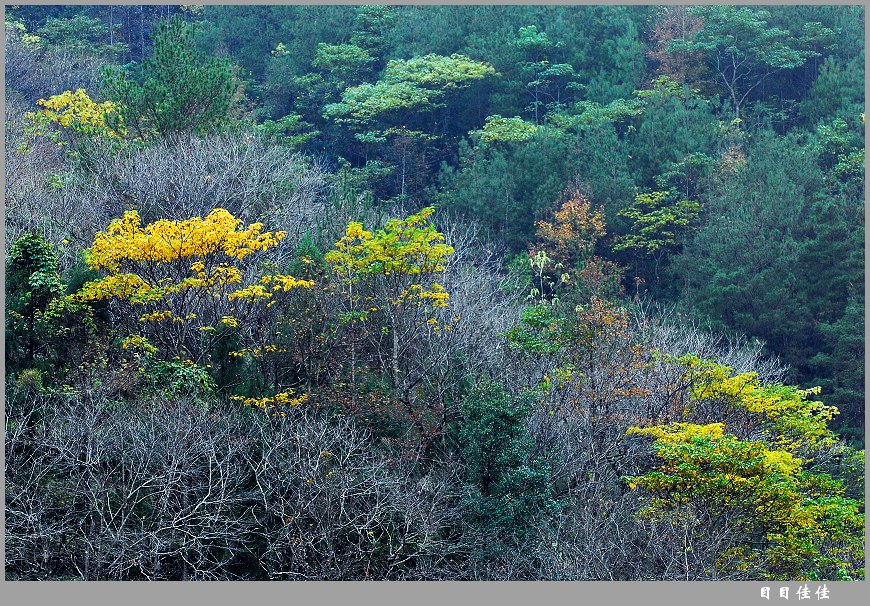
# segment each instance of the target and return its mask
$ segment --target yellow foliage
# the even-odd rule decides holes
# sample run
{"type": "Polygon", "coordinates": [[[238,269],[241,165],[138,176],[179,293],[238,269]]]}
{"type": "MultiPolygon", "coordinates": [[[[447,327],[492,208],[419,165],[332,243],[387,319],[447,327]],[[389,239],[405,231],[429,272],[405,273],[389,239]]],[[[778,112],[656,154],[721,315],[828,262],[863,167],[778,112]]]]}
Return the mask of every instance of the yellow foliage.
{"type": "Polygon", "coordinates": [[[275,409],[276,405],[284,405],[290,407],[294,407],[299,405],[308,399],[308,394],[302,394],[293,398],[295,392],[293,389],[289,389],[278,393],[270,397],[264,397],[258,398],[235,395],[230,397],[231,399],[242,402],[246,406],[259,408],[263,410],[275,409]]]}
{"type": "Polygon", "coordinates": [[[731,367],[690,356],[681,359],[688,369],[683,378],[689,385],[691,397],[695,402],[712,401],[743,409],[758,415],[766,427],[767,438],[778,447],[793,452],[807,453],[832,444],[837,440],[828,427],[828,423],[838,412],[837,408],[808,398],[821,392],[819,387],[804,389],[780,384],[762,385],[756,373],[733,374],[731,367]]]}
{"type": "Polygon", "coordinates": [[[312,280],[298,280],[291,275],[275,274],[263,276],[255,283],[246,283],[244,265],[250,255],[270,249],[286,236],[285,231],[267,232],[259,222],[246,226],[225,209],[217,208],[205,216],[176,221],[163,219],[144,226],[137,211],[133,210],[110,222],[105,230],[96,234],[92,246],[85,254],[89,268],[107,271],[106,277],[86,283],[73,299],[80,301],[112,299],[146,308],[136,316],[140,322],[152,325],[152,336],[173,354],[186,353],[197,358],[209,350],[208,339],[220,339],[227,330],[241,330],[254,312],[266,313],[260,302],[272,299],[274,294],[313,286],[312,280]],[[190,327],[201,336],[194,338],[187,333],[186,325],[196,320],[199,324],[190,327]]]}
{"type": "MultiPolygon", "coordinates": [[[[353,222],[348,224],[345,234],[325,256],[326,261],[332,264],[335,274],[349,283],[356,282],[375,275],[390,277],[413,276],[444,272],[447,257],[455,252],[452,247],[444,243],[445,237],[428,222],[434,211],[434,207],[427,207],[404,219],[389,219],[383,229],[373,232],[364,229],[361,223],[353,222]]],[[[440,284],[434,283],[427,288],[420,282],[414,282],[386,295],[390,303],[396,306],[411,303],[421,305],[427,302],[436,307],[446,307],[449,295],[440,284]]]]}
{"type": "Polygon", "coordinates": [[[119,114],[119,106],[111,101],[96,103],[89,97],[83,88],[75,91],[68,91],[52,96],[47,99],[40,99],[35,103],[45,108],[35,113],[29,113],[28,117],[36,123],[54,123],[65,129],[70,129],[79,134],[91,136],[98,136],[110,139],[121,139],[127,134],[119,114]],[[106,118],[111,115],[115,116],[116,128],[108,126],[106,118]]]}
{"type": "MultiPolygon", "coordinates": [[[[180,259],[208,257],[220,253],[237,260],[241,260],[253,252],[265,250],[274,246],[285,236],[285,232],[262,232],[262,223],[254,223],[243,229],[238,229],[243,222],[224,209],[216,208],[204,218],[197,217],[183,221],[160,220],[143,228],[137,210],[127,211],[122,218],[113,220],[104,232],[98,233],[87,256],[87,263],[93,269],[117,270],[119,263],[123,261],[141,262],[152,261],[168,263],[180,259]]],[[[190,267],[199,276],[205,269],[205,265],[199,261],[190,267]]]]}

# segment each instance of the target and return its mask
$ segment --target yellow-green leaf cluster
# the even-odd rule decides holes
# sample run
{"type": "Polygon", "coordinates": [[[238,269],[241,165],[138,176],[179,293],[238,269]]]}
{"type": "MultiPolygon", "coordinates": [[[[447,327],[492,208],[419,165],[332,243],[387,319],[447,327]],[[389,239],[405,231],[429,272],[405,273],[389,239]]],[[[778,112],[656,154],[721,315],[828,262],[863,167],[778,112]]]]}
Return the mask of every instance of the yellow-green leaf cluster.
{"type": "MultiPolygon", "coordinates": [[[[335,248],[324,257],[333,267],[335,274],[347,282],[356,282],[371,276],[414,276],[444,272],[447,257],[455,251],[452,247],[444,243],[445,238],[428,220],[434,212],[434,207],[428,207],[404,219],[390,219],[382,230],[368,231],[358,222],[349,222],[344,236],[335,244],[335,248]]],[[[391,297],[391,303],[396,305],[413,301],[419,304],[427,302],[436,307],[446,306],[449,295],[439,283],[424,286],[422,282],[415,282],[391,297]]]]}
{"type": "Polygon", "coordinates": [[[691,356],[679,359],[688,368],[683,378],[688,385],[692,400],[698,403],[716,403],[722,406],[743,409],[758,416],[766,433],[766,438],[778,447],[807,456],[813,451],[833,445],[837,438],[828,428],[828,423],[838,412],[837,408],[809,398],[820,393],[820,388],[801,389],[793,386],[778,384],[762,385],[756,373],[734,373],[730,367],[691,356]]]}
{"type": "Polygon", "coordinates": [[[631,490],[643,489],[652,496],[640,514],[646,517],[679,521],[687,510],[712,524],[714,520],[727,520],[732,532],[737,533],[737,545],[727,548],[717,559],[717,566],[767,578],[798,579],[819,578],[836,579],[844,575],[863,576],[863,517],[855,501],[844,497],[842,485],[821,474],[812,474],[802,469],[804,462],[786,450],[769,449],[763,442],[742,440],[724,432],[724,424],[673,423],[669,425],[630,429],[627,433],[653,437],[653,448],[663,464],[646,474],[625,478],[631,490]]]}

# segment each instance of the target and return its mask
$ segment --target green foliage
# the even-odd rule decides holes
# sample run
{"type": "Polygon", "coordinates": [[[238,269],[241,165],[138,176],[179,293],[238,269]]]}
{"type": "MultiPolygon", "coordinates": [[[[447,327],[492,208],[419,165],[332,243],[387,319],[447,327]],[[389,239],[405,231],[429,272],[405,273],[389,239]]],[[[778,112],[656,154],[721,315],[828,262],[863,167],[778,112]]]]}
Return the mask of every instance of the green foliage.
{"type": "Polygon", "coordinates": [[[102,55],[114,58],[127,52],[127,45],[120,42],[109,43],[109,27],[100,19],[82,15],[76,15],[70,18],[63,18],[49,17],[43,26],[36,30],[36,34],[43,43],[75,52],[102,55]]]}
{"type": "Polygon", "coordinates": [[[620,215],[632,221],[631,233],[621,238],[614,246],[614,250],[636,249],[645,254],[654,255],[665,249],[675,246],[678,242],[678,234],[686,229],[699,215],[701,208],[698,202],[690,200],[675,200],[672,192],[656,191],[637,195],[632,205],[620,211],[620,215]]]}
{"type": "Polygon", "coordinates": [[[690,7],[689,14],[702,18],[703,28],[691,38],[674,40],[671,44],[671,52],[702,50],[706,53],[713,72],[717,74],[729,97],[736,117],[741,118],[741,108],[748,97],[769,75],[780,70],[789,70],[801,67],[808,59],[821,55],[812,47],[816,45],[827,46],[834,36],[834,31],[815,23],[805,24],[802,32],[798,33],[769,25],[770,12],[747,7],[725,6],[690,7]]]}
{"type": "Polygon", "coordinates": [[[850,57],[847,61],[831,56],[827,57],[819,68],[818,75],[801,103],[798,111],[807,126],[811,127],[824,120],[831,120],[836,118],[856,120],[864,111],[864,90],[863,85],[865,78],[863,51],[860,56],[850,57]]]}
{"type": "Polygon", "coordinates": [[[857,501],[843,497],[842,485],[823,475],[816,475],[801,469],[802,461],[783,451],[769,449],[761,442],[740,440],[725,432],[722,423],[703,425],[677,423],[666,426],[633,428],[628,432],[653,437],[655,454],[663,461],[661,467],[644,475],[626,478],[630,488],[641,487],[653,496],[642,512],[643,516],[671,519],[678,524],[686,515],[699,517],[704,524],[716,519],[725,520],[737,536],[718,554],[703,554],[707,558],[717,555],[716,564],[724,572],[749,571],[752,577],[782,580],[840,580],[863,575],[863,541],[861,536],[864,520],[857,501]]]}
{"type": "Polygon", "coordinates": [[[313,129],[311,124],[305,122],[299,114],[290,114],[275,120],[265,120],[256,126],[256,130],[266,137],[274,139],[283,146],[298,150],[320,134],[319,131],[313,129]]]}
{"type": "Polygon", "coordinates": [[[158,24],[153,34],[154,44],[153,53],[136,72],[126,68],[110,68],[105,71],[103,79],[104,94],[124,107],[122,115],[129,129],[142,139],[147,139],[156,134],[165,137],[183,133],[203,134],[227,124],[230,118],[236,92],[238,87],[228,60],[207,57],[195,48],[193,26],[176,17],[158,24]]]}
{"type": "Polygon", "coordinates": [[[340,103],[327,105],[324,109],[325,116],[348,124],[359,125],[370,124],[384,114],[409,111],[424,112],[439,106],[448,92],[469,86],[473,82],[494,73],[494,69],[486,63],[474,61],[457,54],[447,57],[431,54],[403,61],[395,60],[389,62],[382,78],[373,84],[367,83],[345,90],[340,103]]]}
{"type": "Polygon", "coordinates": [[[41,237],[35,234],[26,234],[17,240],[10,249],[6,262],[6,362],[18,362],[32,363],[40,345],[37,324],[43,317],[51,302],[62,293],[63,288],[52,246],[41,237]]]}
{"type": "Polygon", "coordinates": [[[96,329],[91,308],[68,300],[64,295],[65,286],[61,279],[52,246],[37,234],[26,234],[17,240],[10,249],[6,262],[6,359],[10,373],[20,368],[35,367],[51,370],[81,361],[70,356],[78,347],[86,344],[94,336],[96,329]]]}
{"type": "Polygon", "coordinates": [[[448,57],[435,54],[426,55],[406,60],[392,60],[388,63],[383,75],[383,79],[388,82],[409,82],[421,86],[445,92],[466,87],[473,81],[480,80],[496,73],[493,67],[484,62],[476,61],[459,54],[453,54],[448,57]]]}
{"type": "Polygon", "coordinates": [[[526,141],[532,138],[539,128],[533,123],[524,120],[517,116],[510,118],[504,118],[498,115],[491,115],[486,118],[483,129],[479,131],[473,131],[470,135],[479,137],[480,142],[485,145],[492,145],[499,142],[519,142],[526,141]]]}
{"type": "Polygon", "coordinates": [[[355,8],[354,29],[350,40],[352,44],[366,50],[371,56],[380,59],[385,55],[388,45],[388,35],[399,19],[395,7],[370,5],[355,8]]]}
{"type": "MultiPolygon", "coordinates": [[[[502,238],[510,251],[526,250],[534,232],[535,220],[542,217],[544,209],[550,208],[566,188],[576,174],[583,160],[564,133],[556,129],[541,127],[528,139],[517,141],[497,141],[476,147],[460,146],[460,165],[458,170],[447,169],[442,172],[442,198],[446,204],[473,217],[502,238]]],[[[596,161],[591,168],[599,168],[596,161]]],[[[601,149],[607,144],[602,142],[601,149]]]]}
{"type": "Polygon", "coordinates": [[[346,44],[334,45],[319,43],[317,49],[312,66],[325,72],[337,80],[348,83],[359,81],[362,75],[366,73],[375,59],[364,49],[352,44],[346,44]]]}
{"type": "Polygon", "coordinates": [[[188,360],[161,360],[151,355],[145,355],[143,367],[143,373],[153,389],[168,399],[177,399],[183,397],[193,397],[202,405],[207,407],[213,401],[217,385],[208,370],[188,360]]]}
{"type": "Polygon", "coordinates": [[[566,320],[558,315],[549,303],[544,302],[525,308],[521,313],[520,324],[507,331],[509,347],[530,353],[556,353],[562,348],[563,328],[566,320]]]}
{"type": "Polygon", "coordinates": [[[366,125],[387,112],[405,112],[428,108],[438,96],[438,92],[420,87],[410,82],[394,82],[380,81],[374,84],[366,83],[345,90],[340,103],[327,105],[324,109],[324,117],[333,118],[347,124],[366,125]]]}
{"type": "Polygon", "coordinates": [[[665,77],[660,77],[651,88],[635,91],[635,95],[644,101],[644,112],[635,137],[632,141],[632,165],[642,174],[642,182],[652,185],[651,181],[655,180],[658,187],[675,187],[682,191],[687,198],[697,192],[699,179],[715,155],[717,140],[717,123],[712,104],[687,87],[679,85],[665,77]],[[658,181],[668,184],[663,186],[658,181]]]}
{"type": "MultiPolygon", "coordinates": [[[[839,422],[862,425],[861,398],[855,398],[863,363],[850,357],[864,352],[844,333],[826,327],[827,337],[820,335],[823,326],[850,325],[856,331],[861,326],[843,318],[854,285],[863,283],[863,220],[858,209],[844,197],[828,194],[829,182],[819,164],[817,144],[794,136],[776,137],[770,134],[757,138],[744,167],[733,173],[722,171],[707,190],[705,204],[706,220],[672,263],[684,279],[682,298],[718,329],[729,329],[758,337],[791,366],[790,381],[804,385],[823,384],[825,399],[837,405],[844,414],[839,422]],[[842,366],[833,365],[834,358],[844,361],[842,366]]],[[[863,300],[855,300],[854,305],[863,306],[863,300]]],[[[857,313],[848,316],[857,321],[857,313]]]]}
{"type": "MultiPolygon", "coordinates": [[[[673,45],[674,50],[689,46],[697,46],[706,51],[724,51],[725,55],[740,63],[750,62],[776,68],[796,68],[817,53],[796,47],[804,40],[794,39],[789,31],[768,26],[769,11],[752,9],[747,7],[723,6],[709,6],[690,9],[690,14],[700,17],[704,24],[702,30],[693,38],[673,45]]],[[[806,33],[814,38],[831,33],[809,29],[806,33]]]]}
{"type": "Polygon", "coordinates": [[[525,424],[535,399],[529,394],[514,398],[499,385],[490,383],[482,386],[467,396],[462,404],[463,422],[461,433],[462,452],[466,463],[466,477],[471,492],[466,502],[469,518],[486,533],[494,533],[498,538],[513,537],[520,539],[526,537],[536,523],[544,522],[559,509],[559,504],[552,496],[546,463],[533,457],[534,442],[528,435],[525,424]]]}

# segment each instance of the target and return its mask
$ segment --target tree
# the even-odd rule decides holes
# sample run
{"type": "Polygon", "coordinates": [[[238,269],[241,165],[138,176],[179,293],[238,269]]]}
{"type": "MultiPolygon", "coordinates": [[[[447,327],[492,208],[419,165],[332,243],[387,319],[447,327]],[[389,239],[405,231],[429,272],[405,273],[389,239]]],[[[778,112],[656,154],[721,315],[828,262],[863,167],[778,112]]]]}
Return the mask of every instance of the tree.
{"type": "Polygon", "coordinates": [[[864,111],[864,92],[860,85],[865,79],[863,54],[843,60],[833,56],[827,57],[819,67],[818,74],[800,105],[798,111],[807,127],[812,127],[823,121],[832,121],[837,118],[848,120],[856,120],[864,111]]]}
{"type": "Polygon", "coordinates": [[[644,474],[625,478],[630,489],[647,496],[639,517],[667,542],[673,543],[670,553],[674,560],[663,565],[680,567],[681,578],[808,578],[841,579],[864,575],[859,562],[863,560],[862,517],[855,501],[845,496],[842,480],[848,477],[839,464],[861,454],[843,445],[827,425],[838,410],[815,399],[819,388],[804,389],[770,380],[762,381],[754,371],[737,372],[730,366],[691,354],[669,359],[682,375],[671,384],[679,391],[668,396],[673,423],[649,422],[626,433],[653,437],[653,450],[661,461],[653,470],[648,463],[644,474]]]}
{"type": "Polygon", "coordinates": [[[526,423],[535,400],[534,395],[529,393],[514,398],[498,384],[488,383],[471,392],[463,401],[462,409],[464,421],[460,437],[463,455],[466,462],[466,477],[470,490],[467,503],[469,521],[478,526],[488,549],[498,549],[499,540],[524,540],[536,525],[549,522],[548,518],[558,511],[559,503],[553,498],[549,475],[545,462],[534,456],[534,442],[528,434],[526,423]]]}
{"type": "MultiPolygon", "coordinates": [[[[396,193],[404,199],[407,193],[413,153],[424,156],[433,153],[432,148],[442,135],[449,132],[450,113],[448,109],[449,101],[459,92],[495,73],[494,67],[455,53],[448,57],[432,54],[406,60],[390,60],[379,81],[372,83],[365,83],[345,89],[339,102],[326,105],[323,110],[325,117],[351,130],[358,145],[362,144],[363,160],[368,163],[370,150],[376,152],[383,149],[384,144],[392,144],[393,165],[398,168],[396,193]],[[444,110],[438,115],[434,112],[439,109],[444,110]]],[[[420,188],[427,173],[424,159],[422,171],[415,171],[420,188]]]]}
{"type": "Polygon", "coordinates": [[[401,375],[400,360],[412,341],[413,336],[431,320],[425,316],[429,308],[446,306],[449,295],[439,283],[432,281],[432,276],[443,271],[447,257],[453,253],[453,247],[443,243],[445,237],[427,220],[435,211],[434,207],[428,207],[404,219],[389,219],[382,230],[366,231],[358,221],[348,224],[345,235],[325,257],[344,287],[349,305],[348,318],[365,322],[373,312],[384,313],[386,324],[379,333],[391,336],[390,370],[393,388],[406,399],[410,396],[408,383],[401,375]],[[400,319],[407,312],[414,316],[406,334],[400,319]],[[368,292],[362,289],[358,286],[368,286],[368,292]]]}
{"type": "Polygon", "coordinates": [[[723,424],[696,425],[689,423],[676,423],[672,425],[630,429],[629,433],[654,437],[654,452],[664,463],[655,471],[626,479],[632,489],[641,488],[653,496],[641,515],[669,520],[685,529],[681,549],[686,580],[705,578],[764,578],[782,580],[843,580],[863,577],[863,516],[856,501],[844,497],[842,485],[826,476],[802,471],[802,461],[785,451],[770,449],[761,442],[740,440],[724,432],[723,424]]]}
{"type": "Polygon", "coordinates": [[[84,152],[87,145],[93,142],[117,142],[126,137],[127,132],[120,114],[121,106],[110,101],[99,103],[92,100],[83,88],[75,91],[66,91],[46,99],[39,99],[36,103],[45,109],[25,114],[25,119],[30,120],[32,133],[37,136],[47,136],[62,146],[70,145],[74,155],[84,152]]]}
{"type": "Polygon", "coordinates": [[[39,336],[36,329],[37,322],[46,311],[51,301],[62,294],[63,288],[57,268],[57,263],[50,245],[39,236],[34,234],[26,234],[15,242],[9,252],[6,262],[6,300],[7,320],[6,324],[7,362],[20,359],[25,363],[33,363],[39,343],[39,336]]]}
{"type": "Polygon", "coordinates": [[[657,79],[647,88],[633,93],[643,102],[644,108],[641,122],[631,143],[632,164],[643,177],[637,181],[649,186],[655,182],[658,187],[678,187],[688,199],[695,194],[706,163],[711,163],[716,150],[718,125],[711,103],[700,96],[698,92],[663,76],[657,79]]]}
{"type": "Polygon", "coordinates": [[[589,200],[578,191],[566,192],[565,200],[553,215],[553,222],[540,220],[536,225],[538,240],[555,262],[563,264],[567,268],[573,268],[590,256],[594,250],[597,241],[605,235],[604,214],[601,208],[593,209],[589,200]]]}
{"type": "MultiPolygon", "coordinates": [[[[552,221],[542,220],[536,223],[536,239],[529,253],[531,265],[538,274],[539,286],[533,293],[543,298],[550,291],[562,290],[557,296],[585,302],[588,288],[598,295],[608,290],[611,294],[621,293],[619,282],[621,273],[613,263],[593,256],[598,242],[606,233],[603,207],[593,208],[591,202],[578,190],[569,190],[563,193],[561,206],[552,211],[552,221]]],[[[553,298],[558,298],[553,291],[553,298]]]]}
{"type": "Polygon", "coordinates": [[[64,285],[58,270],[58,264],[52,246],[36,234],[30,233],[21,237],[12,245],[6,260],[6,360],[10,371],[29,368],[51,371],[57,366],[65,366],[73,360],[83,362],[83,355],[75,350],[79,345],[87,344],[96,332],[93,310],[86,306],[69,301],[64,295],[64,285]],[[78,353],[75,359],[64,355],[78,353]]]}
{"type": "Polygon", "coordinates": [[[116,59],[127,52],[129,46],[120,42],[114,42],[114,32],[101,19],[79,14],[69,18],[59,18],[51,17],[47,18],[44,25],[35,32],[44,42],[59,48],[67,49],[85,55],[105,55],[112,59],[116,59]]]}
{"type": "Polygon", "coordinates": [[[339,321],[350,341],[350,413],[358,414],[369,390],[360,389],[362,383],[372,385],[371,379],[379,375],[384,382],[376,388],[388,402],[387,406],[377,405],[370,412],[372,419],[389,423],[393,428],[392,437],[399,439],[403,455],[417,459],[426,454],[444,428],[444,402],[428,401],[419,388],[429,369],[415,367],[415,348],[424,347],[433,334],[452,330],[452,322],[440,322],[435,310],[447,307],[449,295],[437,278],[445,270],[447,259],[455,250],[444,242],[445,238],[429,221],[435,207],[427,207],[405,219],[389,219],[382,229],[368,231],[358,222],[349,223],[344,235],[324,257],[331,268],[335,287],[341,292],[339,321]],[[379,371],[373,375],[359,370],[360,353],[366,353],[359,342],[367,346],[369,368],[379,371]]]}
{"type": "Polygon", "coordinates": [[[396,25],[398,18],[396,8],[388,6],[360,6],[355,9],[354,22],[354,29],[351,36],[351,44],[363,49],[379,63],[376,68],[380,67],[388,49],[388,36],[396,25]]]}
{"type": "Polygon", "coordinates": [[[217,345],[235,336],[240,338],[242,347],[235,355],[269,348],[275,312],[272,308],[284,294],[296,288],[310,288],[314,283],[267,270],[257,279],[249,259],[273,247],[285,236],[284,232],[264,232],[261,222],[242,228],[241,221],[223,209],[215,209],[206,216],[182,220],[160,220],[142,227],[138,211],[127,211],[122,218],[114,219],[103,232],[97,234],[85,258],[90,269],[108,272],[106,276],[86,283],[73,297],[77,301],[116,300],[121,306],[115,318],[133,333],[124,341],[124,347],[138,349],[168,359],[180,359],[207,366],[217,345]]]}
{"type": "Polygon", "coordinates": [[[515,118],[505,120],[494,118],[481,130],[471,135],[479,140],[473,147],[464,143],[459,145],[459,168],[443,166],[441,175],[442,189],[441,196],[445,203],[475,219],[500,237],[511,252],[527,251],[529,242],[534,234],[536,220],[543,218],[543,214],[575,180],[582,164],[575,155],[576,149],[561,130],[545,126],[541,127],[515,118]]]}
{"type": "Polygon", "coordinates": [[[202,134],[225,124],[230,117],[238,87],[229,60],[206,57],[195,48],[193,27],[176,16],[157,25],[153,34],[154,44],[152,55],[141,64],[136,73],[126,68],[106,69],[103,80],[104,95],[123,107],[122,114],[130,130],[140,139],[147,139],[156,134],[166,138],[174,134],[202,134]]]}
{"type": "MultiPolygon", "coordinates": [[[[837,381],[822,374],[823,367],[835,374],[856,377],[853,363],[846,368],[829,365],[835,344],[819,333],[821,326],[839,322],[855,284],[863,283],[863,223],[861,206],[856,206],[845,196],[827,191],[839,179],[827,179],[819,161],[835,162],[836,152],[820,157],[817,142],[790,135],[779,137],[767,132],[756,138],[744,165],[734,173],[715,167],[704,193],[705,221],[669,265],[681,275],[682,297],[712,327],[755,336],[790,366],[789,381],[806,386],[823,384],[827,390],[837,381]]],[[[838,423],[861,418],[860,399],[825,391],[825,396],[844,410],[838,423]]],[[[841,345],[847,350],[855,351],[846,339],[841,345]]]]}
{"type": "Polygon", "coordinates": [[[653,449],[663,464],[643,475],[626,478],[631,489],[642,488],[652,496],[641,513],[651,519],[669,520],[682,531],[681,557],[686,578],[724,577],[789,579],[844,579],[863,576],[863,518],[857,502],[844,496],[843,484],[826,473],[827,460],[849,454],[827,425],[838,410],[812,398],[819,388],[805,390],[777,383],[762,384],[754,373],[734,373],[730,367],[689,355],[677,361],[687,369],[680,382],[690,395],[681,415],[685,422],[630,428],[627,433],[654,437],[653,449]]]}
{"type": "Polygon", "coordinates": [[[539,125],[543,116],[549,109],[558,110],[573,100],[570,91],[577,91],[581,86],[576,82],[578,75],[569,63],[553,63],[552,53],[565,44],[552,42],[546,32],[541,31],[534,25],[519,28],[516,39],[510,42],[519,52],[524,60],[518,64],[520,73],[526,81],[525,86],[533,101],[526,110],[534,114],[534,124],[539,125]]]}
{"type": "Polygon", "coordinates": [[[691,51],[687,50],[677,53],[669,49],[673,40],[689,40],[703,28],[703,20],[698,16],[690,15],[686,6],[672,6],[663,10],[656,21],[650,36],[655,45],[646,53],[648,57],[655,62],[657,73],[678,83],[696,87],[707,71],[701,49],[691,51]]]}
{"type": "Polygon", "coordinates": [[[655,280],[659,279],[658,268],[665,253],[679,244],[679,237],[700,214],[701,207],[698,202],[690,200],[673,201],[674,192],[657,192],[637,194],[632,205],[620,211],[620,215],[632,221],[631,232],[619,238],[613,247],[614,251],[633,249],[655,258],[655,280]]]}
{"type": "Polygon", "coordinates": [[[816,23],[807,23],[802,32],[793,32],[768,25],[770,11],[734,6],[705,6],[687,9],[690,16],[701,18],[704,26],[690,37],[672,40],[670,46],[671,52],[702,50],[706,52],[712,70],[727,93],[736,119],[741,119],[741,109],[751,93],[773,74],[781,70],[798,68],[810,58],[821,54],[811,47],[816,43],[829,44],[835,32],[816,23]]]}

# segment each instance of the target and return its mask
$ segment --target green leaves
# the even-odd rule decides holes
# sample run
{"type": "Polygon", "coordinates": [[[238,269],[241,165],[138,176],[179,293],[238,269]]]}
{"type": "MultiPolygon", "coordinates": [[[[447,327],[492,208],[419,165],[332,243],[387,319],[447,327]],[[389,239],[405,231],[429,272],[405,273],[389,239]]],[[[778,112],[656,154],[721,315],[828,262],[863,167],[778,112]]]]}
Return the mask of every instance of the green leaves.
{"type": "Polygon", "coordinates": [[[341,81],[357,81],[363,73],[367,71],[375,60],[366,50],[352,44],[340,44],[336,45],[319,43],[311,66],[329,73],[331,77],[341,81]]]}
{"type": "Polygon", "coordinates": [[[389,113],[410,112],[431,109],[440,95],[439,91],[422,88],[411,82],[390,82],[382,80],[375,83],[365,83],[345,90],[339,103],[330,104],[324,107],[324,116],[329,119],[334,119],[340,123],[351,126],[364,126],[389,113]]]}
{"type": "Polygon", "coordinates": [[[843,574],[857,576],[863,573],[862,515],[857,502],[843,497],[843,486],[826,475],[817,475],[802,469],[803,461],[786,451],[770,449],[762,442],[741,440],[725,432],[723,423],[707,424],[675,423],[671,425],[629,429],[628,434],[654,437],[653,448],[662,463],[656,470],[624,479],[632,490],[640,488],[653,495],[640,515],[679,522],[682,511],[688,510],[705,520],[726,520],[735,537],[717,559],[724,572],[756,568],[753,574],[764,578],[805,580],[810,578],[836,580],[843,574]]]}
{"type": "Polygon", "coordinates": [[[637,195],[633,204],[618,214],[633,221],[630,234],[621,237],[613,247],[615,251],[630,249],[635,249],[651,255],[677,244],[679,232],[685,230],[700,213],[701,207],[698,202],[690,200],[673,201],[673,195],[669,192],[651,192],[637,195]]]}
{"type": "Polygon", "coordinates": [[[94,330],[92,310],[86,306],[73,303],[63,297],[64,288],[52,246],[40,236],[30,233],[19,238],[11,247],[6,262],[6,358],[11,373],[20,365],[46,367],[47,361],[62,365],[71,361],[63,356],[64,349],[75,345],[78,341],[90,338],[94,330]]]}
{"type": "Polygon", "coordinates": [[[496,72],[493,67],[485,63],[472,60],[462,55],[454,54],[448,57],[432,54],[405,60],[390,61],[381,79],[374,83],[366,83],[345,89],[341,102],[327,105],[324,109],[324,116],[351,126],[360,126],[372,123],[388,114],[394,115],[401,112],[425,112],[441,106],[447,93],[469,86],[473,81],[480,80],[496,72]]]}
{"type": "Polygon", "coordinates": [[[529,353],[557,353],[563,345],[565,318],[559,317],[549,303],[545,302],[525,308],[521,315],[521,323],[508,331],[506,335],[510,347],[529,353]]]}
{"type": "Polygon", "coordinates": [[[829,45],[834,31],[815,23],[803,28],[803,35],[768,25],[769,11],[745,7],[727,6],[701,6],[688,9],[688,14],[703,19],[703,28],[690,38],[673,40],[670,45],[670,52],[691,52],[702,50],[708,54],[708,62],[719,75],[719,83],[725,87],[733,103],[736,117],[740,118],[740,109],[750,93],[768,76],[775,71],[800,67],[809,59],[822,54],[810,47],[829,45]]]}
{"type": "Polygon", "coordinates": [[[466,500],[470,518],[485,531],[498,533],[503,536],[523,538],[537,520],[558,510],[559,503],[552,498],[548,471],[543,461],[532,458],[534,443],[527,433],[525,424],[535,400],[530,393],[514,398],[498,384],[487,383],[469,394],[462,403],[463,422],[460,438],[467,467],[466,476],[471,493],[466,500]]]}
{"type": "Polygon", "coordinates": [[[481,80],[495,73],[495,69],[487,63],[473,60],[461,54],[452,54],[448,57],[434,54],[427,55],[406,60],[393,60],[389,62],[383,76],[383,80],[387,82],[408,82],[425,87],[443,91],[455,90],[470,85],[472,81],[481,80]]]}
{"type": "Polygon", "coordinates": [[[511,142],[520,142],[530,140],[540,130],[538,126],[517,116],[510,118],[504,118],[498,114],[486,117],[483,129],[478,131],[472,131],[470,135],[479,137],[480,142],[486,145],[511,142]]]}
{"type": "Polygon", "coordinates": [[[158,23],[154,35],[153,54],[141,64],[141,75],[137,78],[126,69],[114,67],[106,70],[103,76],[104,91],[107,97],[125,106],[122,114],[128,126],[140,139],[146,139],[156,133],[164,137],[179,133],[202,134],[227,123],[237,87],[229,60],[206,57],[196,49],[193,37],[193,27],[178,18],[158,23]]]}
{"type": "Polygon", "coordinates": [[[312,125],[302,120],[302,116],[295,114],[289,114],[275,121],[271,120],[266,120],[262,123],[256,126],[257,130],[266,137],[274,139],[282,145],[295,149],[301,148],[309,141],[318,135],[319,131],[313,129],[312,125]]]}

